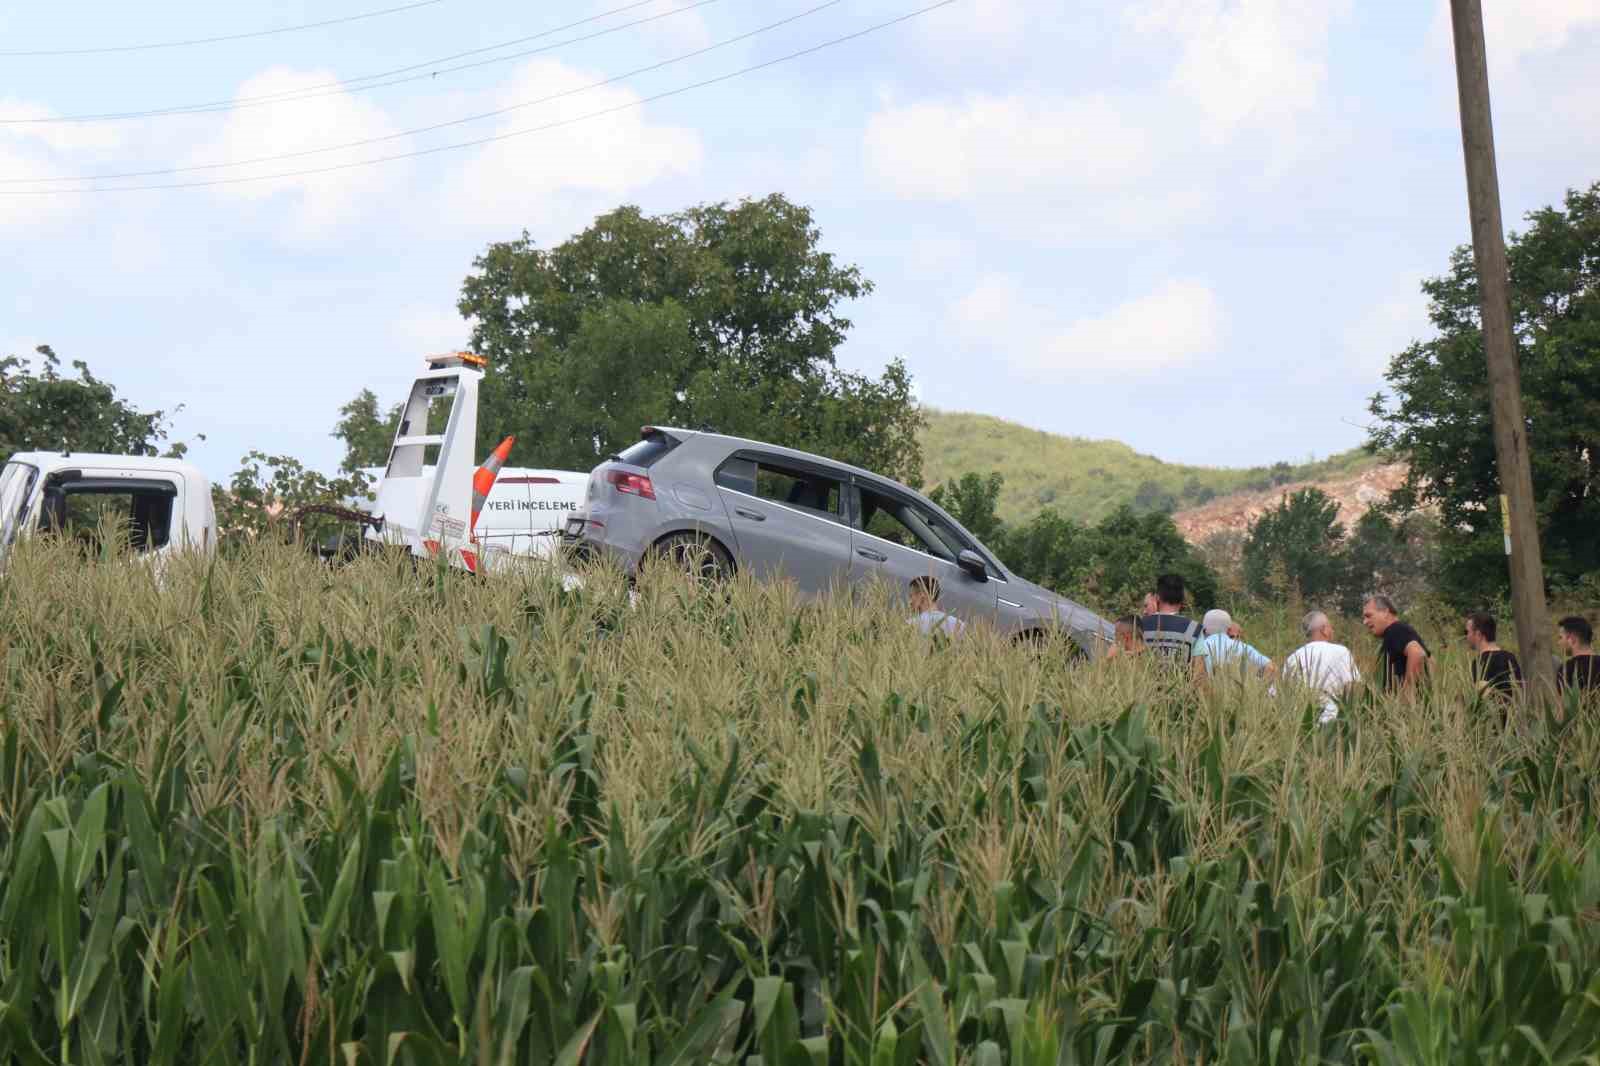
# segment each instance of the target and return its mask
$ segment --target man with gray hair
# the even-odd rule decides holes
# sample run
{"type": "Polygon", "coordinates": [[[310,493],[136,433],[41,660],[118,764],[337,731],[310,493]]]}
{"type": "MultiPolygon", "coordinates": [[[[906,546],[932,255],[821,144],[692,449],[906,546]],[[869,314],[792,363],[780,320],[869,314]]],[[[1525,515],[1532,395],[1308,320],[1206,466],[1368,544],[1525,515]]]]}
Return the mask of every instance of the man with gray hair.
{"type": "Polygon", "coordinates": [[[1383,668],[1383,681],[1386,690],[1409,696],[1416,693],[1428,674],[1430,654],[1417,629],[1399,619],[1395,603],[1386,595],[1376,594],[1368,598],[1363,608],[1363,624],[1380,642],[1380,662],[1383,668]]]}
{"type": "Polygon", "coordinates": [[[1326,724],[1337,718],[1339,701],[1362,679],[1349,648],[1334,642],[1334,630],[1328,615],[1321,610],[1313,610],[1303,617],[1301,625],[1307,643],[1285,659],[1282,673],[1285,681],[1302,686],[1323,698],[1323,708],[1318,724],[1326,724]]]}

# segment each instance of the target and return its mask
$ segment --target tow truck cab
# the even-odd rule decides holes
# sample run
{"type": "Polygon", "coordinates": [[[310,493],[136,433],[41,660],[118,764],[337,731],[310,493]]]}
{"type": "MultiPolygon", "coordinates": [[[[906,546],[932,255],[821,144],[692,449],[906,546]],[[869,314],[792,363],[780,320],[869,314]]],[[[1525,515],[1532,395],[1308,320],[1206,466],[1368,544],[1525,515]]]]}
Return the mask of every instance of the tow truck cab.
{"type": "Polygon", "coordinates": [[[126,524],[131,549],[140,554],[160,556],[188,549],[215,550],[217,531],[209,481],[194,465],[174,459],[74,452],[25,452],[12,455],[0,472],[0,563],[18,540],[42,531],[91,540],[107,519],[126,524]]]}

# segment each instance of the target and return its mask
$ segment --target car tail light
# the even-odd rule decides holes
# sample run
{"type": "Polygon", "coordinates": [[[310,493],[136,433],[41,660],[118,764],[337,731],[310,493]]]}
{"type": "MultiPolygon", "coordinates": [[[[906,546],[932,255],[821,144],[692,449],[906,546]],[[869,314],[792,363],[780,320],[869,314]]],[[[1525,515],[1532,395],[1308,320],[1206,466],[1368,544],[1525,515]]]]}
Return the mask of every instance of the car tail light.
{"type": "Polygon", "coordinates": [[[646,475],[616,470],[607,472],[606,479],[619,493],[637,496],[655,501],[656,496],[651,479],[646,475]]]}

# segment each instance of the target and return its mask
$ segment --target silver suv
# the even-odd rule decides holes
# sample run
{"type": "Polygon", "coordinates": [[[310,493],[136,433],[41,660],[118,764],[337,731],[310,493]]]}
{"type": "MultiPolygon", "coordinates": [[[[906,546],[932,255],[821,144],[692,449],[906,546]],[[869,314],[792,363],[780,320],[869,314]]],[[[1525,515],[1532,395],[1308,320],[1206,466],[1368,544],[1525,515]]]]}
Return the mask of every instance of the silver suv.
{"type": "Polygon", "coordinates": [[[1016,576],[944,510],[909,488],[865,470],[792,449],[746,439],[665,427],[645,427],[638,442],[592,470],[584,511],[567,522],[565,541],[580,551],[606,553],[632,574],[644,559],[663,558],[696,563],[709,578],[746,570],[758,578],[793,580],[807,596],[884,581],[894,596],[904,599],[913,578],[932,575],[941,584],[941,608],[970,624],[988,624],[1023,639],[1040,639],[1052,632],[1065,632],[1083,650],[1096,657],[1109,646],[1114,627],[1087,608],[1016,576]]]}

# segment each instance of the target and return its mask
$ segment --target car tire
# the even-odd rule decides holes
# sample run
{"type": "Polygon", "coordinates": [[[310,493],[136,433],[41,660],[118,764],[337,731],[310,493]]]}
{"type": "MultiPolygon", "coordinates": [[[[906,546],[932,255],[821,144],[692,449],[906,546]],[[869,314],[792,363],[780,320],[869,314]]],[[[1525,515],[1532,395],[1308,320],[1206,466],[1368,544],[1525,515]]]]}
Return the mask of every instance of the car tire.
{"type": "Polygon", "coordinates": [[[651,564],[661,563],[707,583],[719,583],[731,577],[734,571],[733,559],[727,549],[712,537],[702,534],[685,532],[670,535],[657,542],[651,549],[651,564]]]}

